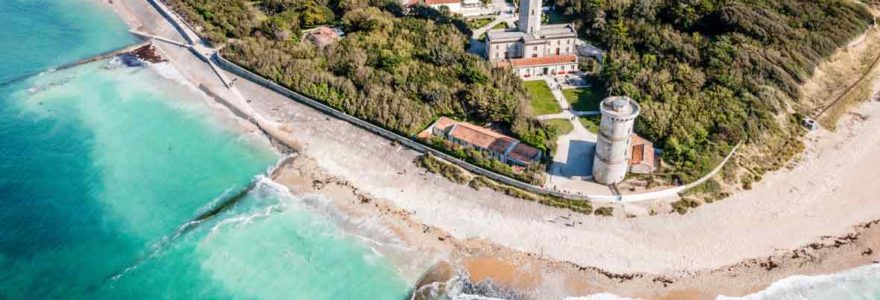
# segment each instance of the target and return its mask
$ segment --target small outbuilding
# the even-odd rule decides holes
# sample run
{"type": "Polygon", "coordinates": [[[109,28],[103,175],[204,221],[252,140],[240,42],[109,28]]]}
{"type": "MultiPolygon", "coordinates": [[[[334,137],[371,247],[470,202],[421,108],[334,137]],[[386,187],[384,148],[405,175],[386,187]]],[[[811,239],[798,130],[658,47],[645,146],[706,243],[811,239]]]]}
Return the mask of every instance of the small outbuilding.
{"type": "Polygon", "coordinates": [[[323,49],[332,44],[336,42],[340,39],[340,35],[338,31],[326,26],[322,26],[314,29],[315,30],[310,31],[303,36],[303,41],[307,40],[315,45],[318,49],[323,49]]]}
{"type": "Polygon", "coordinates": [[[629,163],[630,173],[641,174],[650,174],[656,170],[655,153],[653,143],[633,133],[631,137],[631,155],[629,163]]]}

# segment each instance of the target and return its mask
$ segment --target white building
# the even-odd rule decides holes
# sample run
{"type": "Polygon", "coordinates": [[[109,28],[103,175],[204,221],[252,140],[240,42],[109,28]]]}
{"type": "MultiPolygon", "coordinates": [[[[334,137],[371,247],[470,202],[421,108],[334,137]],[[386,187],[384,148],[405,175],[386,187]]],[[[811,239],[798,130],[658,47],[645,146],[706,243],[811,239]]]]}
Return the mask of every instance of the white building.
{"type": "Polygon", "coordinates": [[[466,9],[471,9],[480,8],[484,6],[481,0],[425,0],[425,5],[433,8],[439,11],[442,7],[446,7],[450,12],[459,13],[466,9]]]}
{"type": "Polygon", "coordinates": [[[577,63],[576,46],[577,34],[572,24],[541,24],[541,17],[542,13],[541,0],[521,0],[519,22],[518,29],[510,31],[488,31],[486,39],[486,57],[501,67],[510,67],[521,77],[562,74],[577,71],[577,63]]]}

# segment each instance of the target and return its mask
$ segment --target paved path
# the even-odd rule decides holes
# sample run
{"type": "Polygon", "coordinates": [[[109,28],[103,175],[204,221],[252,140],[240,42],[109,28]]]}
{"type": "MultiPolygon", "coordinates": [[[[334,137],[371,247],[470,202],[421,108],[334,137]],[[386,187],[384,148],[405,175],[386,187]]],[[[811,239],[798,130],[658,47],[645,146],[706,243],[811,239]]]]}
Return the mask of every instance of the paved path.
{"type": "Polygon", "coordinates": [[[516,9],[514,5],[504,0],[492,0],[492,6],[503,14],[510,14],[514,13],[516,9]]]}
{"type": "Polygon", "coordinates": [[[548,114],[537,116],[536,119],[542,121],[556,119],[566,119],[570,120],[570,119],[575,116],[568,110],[566,110],[559,113],[553,114],[548,114]]]}
{"type": "Polygon", "coordinates": [[[478,40],[482,35],[490,30],[495,26],[503,22],[507,22],[509,20],[514,20],[517,18],[513,16],[508,16],[503,14],[498,16],[491,22],[480,28],[476,29],[472,31],[472,39],[478,40]]]}
{"type": "Polygon", "coordinates": [[[141,32],[133,29],[129,30],[132,34],[133,34],[144,37],[145,38],[152,39],[168,43],[182,47],[191,47],[191,44],[189,44],[175,40],[141,32]]]}
{"type": "Polygon", "coordinates": [[[597,138],[596,134],[589,132],[578,119],[577,116],[594,115],[600,113],[591,111],[573,111],[570,105],[562,92],[559,84],[554,77],[547,77],[543,79],[550,89],[553,96],[563,111],[559,113],[543,115],[535,117],[539,120],[564,119],[569,121],[573,127],[572,131],[558,138],[556,151],[553,158],[553,162],[548,173],[547,187],[575,194],[607,194],[609,191],[608,187],[591,181],[592,177],[592,165],[597,138]]]}

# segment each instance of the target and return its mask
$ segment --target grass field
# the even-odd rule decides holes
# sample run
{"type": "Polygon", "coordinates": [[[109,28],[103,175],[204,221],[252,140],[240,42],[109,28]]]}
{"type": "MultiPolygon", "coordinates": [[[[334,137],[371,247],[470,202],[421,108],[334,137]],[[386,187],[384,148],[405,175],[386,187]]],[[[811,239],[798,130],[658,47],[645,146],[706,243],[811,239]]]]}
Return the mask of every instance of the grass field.
{"type": "Polygon", "coordinates": [[[602,100],[601,95],[592,89],[588,88],[578,88],[574,89],[563,89],[562,91],[565,97],[575,111],[599,111],[599,104],[602,100]]]}
{"type": "Polygon", "coordinates": [[[480,18],[478,19],[472,19],[467,21],[467,23],[473,31],[474,30],[475,30],[483,27],[492,22],[494,20],[491,18],[480,18]]]}
{"type": "Polygon", "coordinates": [[[553,114],[562,112],[551,91],[543,80],[537,80],[533,81],[527,81],[523,83],[530,96],[530,105],[535,115],[553,114]]]}
{"type": "Polygon", "coordinates": [[[574,127],[570,121],[565,119],[553,119],[549,120],[543,121],[545,125],[556,131],[559,135],[563,135],[567,134],[572,131],[574,127]]]}
{"type": "Polygon", "coordinates": [[[506,23],[505,22],[501,22],[492,27],[493,31],[495,29],[506,29],[508,28],[506,23]]]}
{"type": "Polygon", "coordinates": [[[593,133],[597,133],[598,132],[601,119],[601,115],[595,115],[591,116],[583,116],[578,118],[582,125],[589,131],[593,133]]]}

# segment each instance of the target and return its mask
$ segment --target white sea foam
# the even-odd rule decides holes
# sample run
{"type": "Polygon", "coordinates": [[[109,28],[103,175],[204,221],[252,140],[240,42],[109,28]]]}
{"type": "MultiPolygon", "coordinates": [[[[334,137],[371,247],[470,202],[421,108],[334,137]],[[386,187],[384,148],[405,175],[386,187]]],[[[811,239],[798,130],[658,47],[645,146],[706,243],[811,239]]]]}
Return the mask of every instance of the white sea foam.
{"type": "Polygon", "coordinates": [[[194,89],[198,91],[198,88],[192,83],[181,73],[172,65],[166,62],[159,63],[154,63],[146,64],[147,67],[152,70],[158,75],[168,80],[174,81],[180,84],[194,89]]]}
{"type": "Polygon", "coordinates": [[[747,300],[770,299],[776,300],[797,299],[835,300],[840,299],[869,299],[873,300],[880,299],[880,264],[873,264],[834,274],[810,276],[800,275],[792,276],[775,282],[765,290],[742,297],[735,297],[719,296],[717,300],[727,300],[742,299],[747,300]]]}

